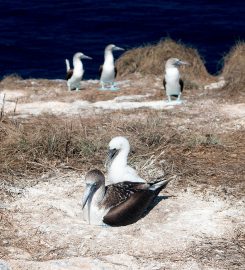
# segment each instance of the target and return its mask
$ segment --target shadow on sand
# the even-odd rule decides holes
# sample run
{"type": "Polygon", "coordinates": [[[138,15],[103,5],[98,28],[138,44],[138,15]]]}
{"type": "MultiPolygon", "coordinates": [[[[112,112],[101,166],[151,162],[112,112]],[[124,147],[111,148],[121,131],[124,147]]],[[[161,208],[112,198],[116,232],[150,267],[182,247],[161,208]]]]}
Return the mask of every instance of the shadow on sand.
{"type": "Polygon", "coordinates": [[[154,200],[149,206],[146,210],[145,212],[136,222],[141,219],[148,215],[153,209],[154,208],[163,200],[167,200],[169,198],[173,197],[173,195],[165,195],[161,196],[157,196],[154,200]]]}

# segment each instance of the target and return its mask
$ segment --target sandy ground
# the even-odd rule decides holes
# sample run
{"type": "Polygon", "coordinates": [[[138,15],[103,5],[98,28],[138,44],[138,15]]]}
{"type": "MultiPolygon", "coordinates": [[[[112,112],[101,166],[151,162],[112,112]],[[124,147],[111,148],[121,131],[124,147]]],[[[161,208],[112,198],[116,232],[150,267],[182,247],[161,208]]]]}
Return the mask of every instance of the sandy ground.
{"type": "MultiPolygon", "coordinates": [[[[62,87],[59,89],[53,89],[52,94],[46,91],[46,93],[40,91],[36,94],[21,90],[12,90],[8,89],[8,84],[4,87],[0,94],[0,106],[4,106],[5,113],[11,113],[20,117],[36,116],[45,113],[49,113],[57,115],[67,115],[67,116],[83,114],[91,114],[105,110],[127,110],[141,108],[149,108],[159,110],[172,108],[178,103],[174,102],[171,105],[163,99],[159,100],[148,100],[154,95],[157,90],[152,88],[148,93],[131,95],[122,95],[121,91],[99,91],[99,81],[93,80],[83,82],[82,86],[83,90],[80,91],[65,92],[68,96],[64,100],[59,100],[61,96],[64,99],[64,91],[66,87],[66,82],[61,80],[57,82],[62,87]],[[95,102],[91,102],[87,100],[82,100],[84,92],[87,92],[88,89],[91,94],[98,93],[101,95],[107,96],[106,100],[99,100],[95,102]],[[50,99],[54,93],[58,93],[55,99],[51,100],[50,99]],[[71,93],[73,96],[71,99],[71,93]]],[[[119,81],[118,86],[124,91],[131,88],[144,87],[148,81],[144,80],[137,82],[135,85],[132,80],[126,80],[124,81],[119,81]]],[[[33,90],[30,85],[38,85],[38,82],[30,81],[28,85],[28,81],[25,87],[33,90]]],[[[161,82],[156,80],[155,85],[159,87],[161,82]]]]}
{"type": "Polygon", "coordinates": [[[245,258],[239,253],[239,248],[233,241],[237,233],[241,230],[244,219],[244,204],[241,200],[232,205],[214,196],[205,197],[195,194],[192,189],[177,191],[174,182],[169,185],[165,192],[161,193],[154,208],[143,218],[133,225],[117,228],[93,226],[87,224],[83,221],[80,203],[83,191],[84,183],[84,178],[75,173],[63,175],[59,174],[52,176],[48,175],[43,177],[44,181],[33,187],[22,190],[18,199],[6,206],[12,217],[12,227],[14,238],[5,243],[9,258],[8,262],[12,269],[122,269],[224,269],[220,267],[228,260],[234,263],[245,263],[245,258]],[[15,242],[15,246],[8,245],[13,241],[15,242]],[[231,251],[233,258],[228,258],[231,251]]]}
{"type": "MultiPolygon", "coordinates": [[[[0,270],[73,269],[107,269],[182,269],[202,270],[211,269],[245,269],[245,247],[244,243],[245,227],[245,203],[244,198],[229,200],[216,195],[214,188],[207,189],[203,192],[197,192],[194,187],[179,188],[178,181],[185,181],[180,176],[174,181],[161,193],[152,209],[138,222],[129,226],[116,228],[87,225],[83,220],[80,202],[84,187],[84,173],[57,171],[43,175],[36,185],[19,189],[12,188],[13,199],[2,202],[0,206],[1,215],[8,217],[4,226],[10,228],[11,234],[1,242],[0,257],[0,270]]],[[[29,117],[46,112],[60,115],[71,116],[75,114],[84,115],[120,110],[123,115],[124,110],[146,107],[156,110],[174,110],[176,106],[169,106],[157,92],[161,87],[161,81],[156,79],[152,88],[144,87],[148,83],[142,79],[134,83],[131,79],[120,83],[122,91],[117,93],[110,93],[100,101],[100,95],[95,101],[83,93],[64,93],[66,84],[62,81],[50,82],[49,91],[40,81],[21,81],[13,86],[9,84],[3,84],[0,95],[0,99],[5,112],[17,117],[29,117]],[[45,94],[37,90],[33,95],[33,89],[38,85],[44,88],[45,94]],[[130,89],[137,89],[130,93],[130,89]]],[[[184,111],[191,110],[193,115],[198,115],[200,110],[211,109],[211,114],[221,117],[225,114],[228,120],[219,124],[219,119],[215,124],[217,128],[225,132],[232,130],[243,130],[245,122],[245,103],[234,104],[230,103],[218,104],[211,98],[203,102],[200,98],[204,93],[197,90],[196,94],[199,98],[196,104],[189,102],[193,94],[188,95],[190,99],[177,106],[184,111]]],[[[83,82],[92,91],[97,91],[97,81],[83,82]]],[[[180,126],[185,124],[182,119],[180,126]]],[[[208,91],[212,90],[210,85],[208,91]]]]}

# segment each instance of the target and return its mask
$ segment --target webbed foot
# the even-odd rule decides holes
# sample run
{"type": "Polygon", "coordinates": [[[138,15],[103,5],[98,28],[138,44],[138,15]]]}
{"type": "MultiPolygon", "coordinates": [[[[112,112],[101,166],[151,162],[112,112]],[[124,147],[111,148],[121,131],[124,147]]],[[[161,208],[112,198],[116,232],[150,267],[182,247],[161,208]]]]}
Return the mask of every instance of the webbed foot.
{"type": "Polygon", "coordinates": [[[108,90],[113,91],[117,91],[121,88],[119,88],[114,85],[112,85],[108,90]]]}

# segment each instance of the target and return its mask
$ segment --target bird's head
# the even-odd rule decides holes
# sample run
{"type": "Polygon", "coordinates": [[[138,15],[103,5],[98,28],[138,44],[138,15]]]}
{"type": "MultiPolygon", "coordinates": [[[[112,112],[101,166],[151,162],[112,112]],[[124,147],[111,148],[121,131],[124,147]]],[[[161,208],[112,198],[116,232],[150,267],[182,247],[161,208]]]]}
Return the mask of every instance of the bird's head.
{"type": "Polygon", "coordinates": [[[105,179],[103,174],[100,170],[96,169],[90,171],[86,174],[85,179],[86,187],[83,196],[82,208],[84,208],[86,204],[87,205],[88,213],[88,221],[90,225],[90,209],[92,200],[95,193],[101,186],[105,185],[105,179]]]}
{"type": "Polygon", "coordinates": [[[120,47],[115,46],[117,45],[111,44],[107,46],[106,45],[105,51],[112,51],[110,52],[115,51],[121,51],[119,50],[123,51],[124,49],[120,47]]]}
{"type": "Polygon", "coordinates": [[[167,68],[174,67],[178,67],[182,65],[190,65],[188,62],[181,60],[177,58],[171,58],[167,60],[165,67],[167,68]]]}
{"type": "Polygon", "coordinates": [[[74,58],[82,60],[80,59],[90,59],[91,61],[92,58],[80,52],[77,52],[74,56],[74,58]]]}
{"type": "Polygon", "coordinates": [[[94,194],[102,185],[105,185],[105,179],[104,175],[100,170],[96,169],[92,170],[91,170],[86,174],[85,179],[86,186],[83,198],[82,208],[83,206],[83,209],[88,202],[89,207],[91,202],[94,194]]]}
{"type": "Polygon", "coordinates": [[[119,153],[119,152],[124,151],[127,156],[130,150],[130,145],[128,139],[122,136],[118,136],[116,137],[115,137],[110,141],[109,145],[108,158],[107,156],[106,166],[108,166],[116,157],[119,153]]]}

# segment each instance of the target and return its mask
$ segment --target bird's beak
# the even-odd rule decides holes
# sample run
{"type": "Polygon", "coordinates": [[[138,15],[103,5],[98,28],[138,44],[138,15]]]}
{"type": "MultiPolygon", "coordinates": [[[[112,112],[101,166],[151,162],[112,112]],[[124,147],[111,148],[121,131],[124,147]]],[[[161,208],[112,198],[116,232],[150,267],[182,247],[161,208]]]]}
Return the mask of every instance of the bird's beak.
{"type": "Polygon", "coordinates": [[[109,149],[106,160],[105,165],[106,168],[109,167],[109,166],[114,158],[116,157],[119,151],[118,149],[109,149]]]}
{"type": "Polygon", "coordinates": [[[83,209],[88,201],[88,203],[91,202],[93,196],[96,190],[96,185],[94,184],[87,184],[86,187],[83,197],[82,209],[83,209]]]}
{"type": "Polygon", "coordinates": [[[125,49],[119,47],[115,47],[112,49],[116,51],[117,49],[119,51],[120,50],[124,51],[125,49]]]}
{"type": "Polygon", "coordinates": [[[190,65],[190,63],[186,61],[179,61],[179,65],[190,65]]]}
{"type": "Polygon", "coordinates": [[[85,59],[89,59],[92,60],[92,58],[86,55],[82,55],[84,56],[81,58],[85,59]]]}
{"type": "Polygon", "coordinates": [[[90,208],[92,199],[94,194],[96,190],[96,184],[87,184],[86,187],[83,197],[82,209],[84,209],[85,205],[88,204],[88,221],[90,225],[90,208]]]}

